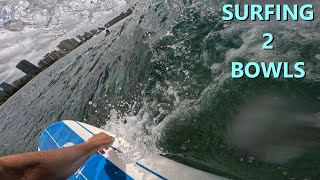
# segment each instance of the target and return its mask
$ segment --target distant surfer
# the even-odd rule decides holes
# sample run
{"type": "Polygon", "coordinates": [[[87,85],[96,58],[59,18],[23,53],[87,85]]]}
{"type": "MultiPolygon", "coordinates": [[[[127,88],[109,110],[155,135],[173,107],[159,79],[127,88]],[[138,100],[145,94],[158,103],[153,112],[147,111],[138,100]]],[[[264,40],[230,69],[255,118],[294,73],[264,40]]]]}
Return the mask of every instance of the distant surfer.
{"type": "Polygon", "coordinates": [[[110,32],[107,28],[106,32],[105,37],[109,35],[110,33],[110,32]]]}
{"type": "Polygon", "coordinates": [[[38,180],[42,179],[63,180],[67,179],[73,174],[86,162],[89,157],[98,152],[104,154],[106,149],[110,147],[114,141],[114,138],[104,133],[100,133],[92,136],[88,141],[83,144],[73,146],[55,150],[34,152],[15,155],[8,156],[0,158],[0,179],[25,180],[38,180]]]}

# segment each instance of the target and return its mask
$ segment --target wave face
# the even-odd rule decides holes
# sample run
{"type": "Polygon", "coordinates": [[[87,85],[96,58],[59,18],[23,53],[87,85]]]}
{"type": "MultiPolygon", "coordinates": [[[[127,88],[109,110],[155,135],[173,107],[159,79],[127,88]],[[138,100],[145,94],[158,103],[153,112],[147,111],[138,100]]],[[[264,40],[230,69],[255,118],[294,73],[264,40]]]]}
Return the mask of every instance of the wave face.
{"type": "MultiPolygon", "coordinates": [[[[111,35],[106,38],[100,36],[88,42],[56,63],[26,86],[3,106],[0,113],[0,131],[1,153],[6,154],[35,150],[38,136],[45,127],[59,119],[75,119],[104,128],[124,138],[133,145],[125,152],[136,159],[160,153],[181,163],[212,173],[236,179],[304,179],[317,179],[320,159],[319,152],[320,88],[319,55],[320,39],[317,21],[312,22],[260,23],[225,23],[221,21],[220,14],[216,7],[220,7],[222,1],[176,1],[127,2],[128,6],[135,6],[135,14],[113,29],[111,35]],[[307,76],[304,80],[245,79],[231,80],[231,61],[287,61],[291,63],[305,60],[307,76]],[[264,41],[262,36],[263,32],[273,33],[276,38],[274,51],[262,51],[261,46],[264,41]],[[94,47],[90,52],[84,53],[89,47],[94,47]]],[[[318,8],[318,2],[313,2],[318,8]]]]}

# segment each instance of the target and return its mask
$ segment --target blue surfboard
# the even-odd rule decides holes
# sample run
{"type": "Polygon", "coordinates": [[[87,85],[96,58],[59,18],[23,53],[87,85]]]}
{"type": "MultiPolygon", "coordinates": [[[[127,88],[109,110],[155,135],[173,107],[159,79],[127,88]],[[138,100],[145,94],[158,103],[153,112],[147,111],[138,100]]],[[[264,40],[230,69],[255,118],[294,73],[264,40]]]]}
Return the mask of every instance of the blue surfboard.
{"type": "Polygon", "coordinates": [[[38,150],[41,151],[50,150],[67,147],[83,143],[95,134],[102,132],[112,135],[115,139],[113,146],[107,150],[105,154],[96,154],[91,156],[69,179],[72,180],[121,180],[144,179],[186,179],[186,180],[199,178],[202,179],[224,179],[224,178],[195,169],[173,161],[164,157],[157,155],[144,159],[139,162],[135,162],[128,157],[123,150],[130,145],[125,140],[120,137],[117,137],[111,133],[87,124],[70,120],[65,120],[53,124],[46,129],[41,135],[39,142],[38,150]]]}

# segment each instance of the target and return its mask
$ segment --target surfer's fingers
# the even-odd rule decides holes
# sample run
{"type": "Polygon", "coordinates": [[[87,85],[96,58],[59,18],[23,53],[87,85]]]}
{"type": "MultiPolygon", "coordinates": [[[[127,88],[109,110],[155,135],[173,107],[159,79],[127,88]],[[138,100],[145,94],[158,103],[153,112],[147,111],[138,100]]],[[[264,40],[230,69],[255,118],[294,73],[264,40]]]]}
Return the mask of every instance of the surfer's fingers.
{"type": "Polygon", "coordinates": [[[105,154],[106,152],[109,148],[109,147],[101,149],[96,153],[99,154],[105,154]]]}
{"type": "Polygon", "coordinates": [[[105,142],[104,143],[105,146],[109,146],[112,145],[113,141],[114,143],[115,138],[103,132],[99,132],[101,133],[95,134],[90,138],[89,139],[88,141],[105,142]]]}
{"type": "Polygon", "coordinates": [[[105,154],[105,151],[102,149],[98,151],[100,154],[105,154]]]}

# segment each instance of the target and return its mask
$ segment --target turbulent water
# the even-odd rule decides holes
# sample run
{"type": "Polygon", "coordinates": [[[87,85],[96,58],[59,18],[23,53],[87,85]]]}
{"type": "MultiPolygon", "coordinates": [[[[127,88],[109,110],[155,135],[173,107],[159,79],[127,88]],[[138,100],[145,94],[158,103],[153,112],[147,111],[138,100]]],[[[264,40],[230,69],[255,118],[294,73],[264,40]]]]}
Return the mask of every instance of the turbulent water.
{"type": "MultiPolygon", "coordinates": [[[[35,150],[39,135],[49,124],[61,119],[75,119],[99,126],[123,137],[133,145],[127,153],[138,159],[151,154],[162,154],[177,161],[204,171],[236,179],[319,179],[320,147],[320,62],[320,34],[318,16],[314,22],[254,23],[233,22],[229,23],[222,22],[218,8],[224,2],[202,1],[174,1],[126,2],[135,6],[134,14],[112,30],[111,35],[106,38],[100,36],[88,42],[59,61],[37,77],[4,105],[1,109],[0,137],[2,155],[35,150]],[[247,79],[231,80],[231,65],[233,61],[247,62],[252,61],[287,61],[291,63],[305,60],[307,76],[303,80],[247,79]],[[264,41],[262,34],[267,31],[275,35],[275,51],[263,51],[261,47],[264,41]],[[84,53],[90,46],[94,46],[90,52],[84,53]]],[[[315,13],[319,7],[318,2],[312,1],[316,6],[315,13]]]]}

